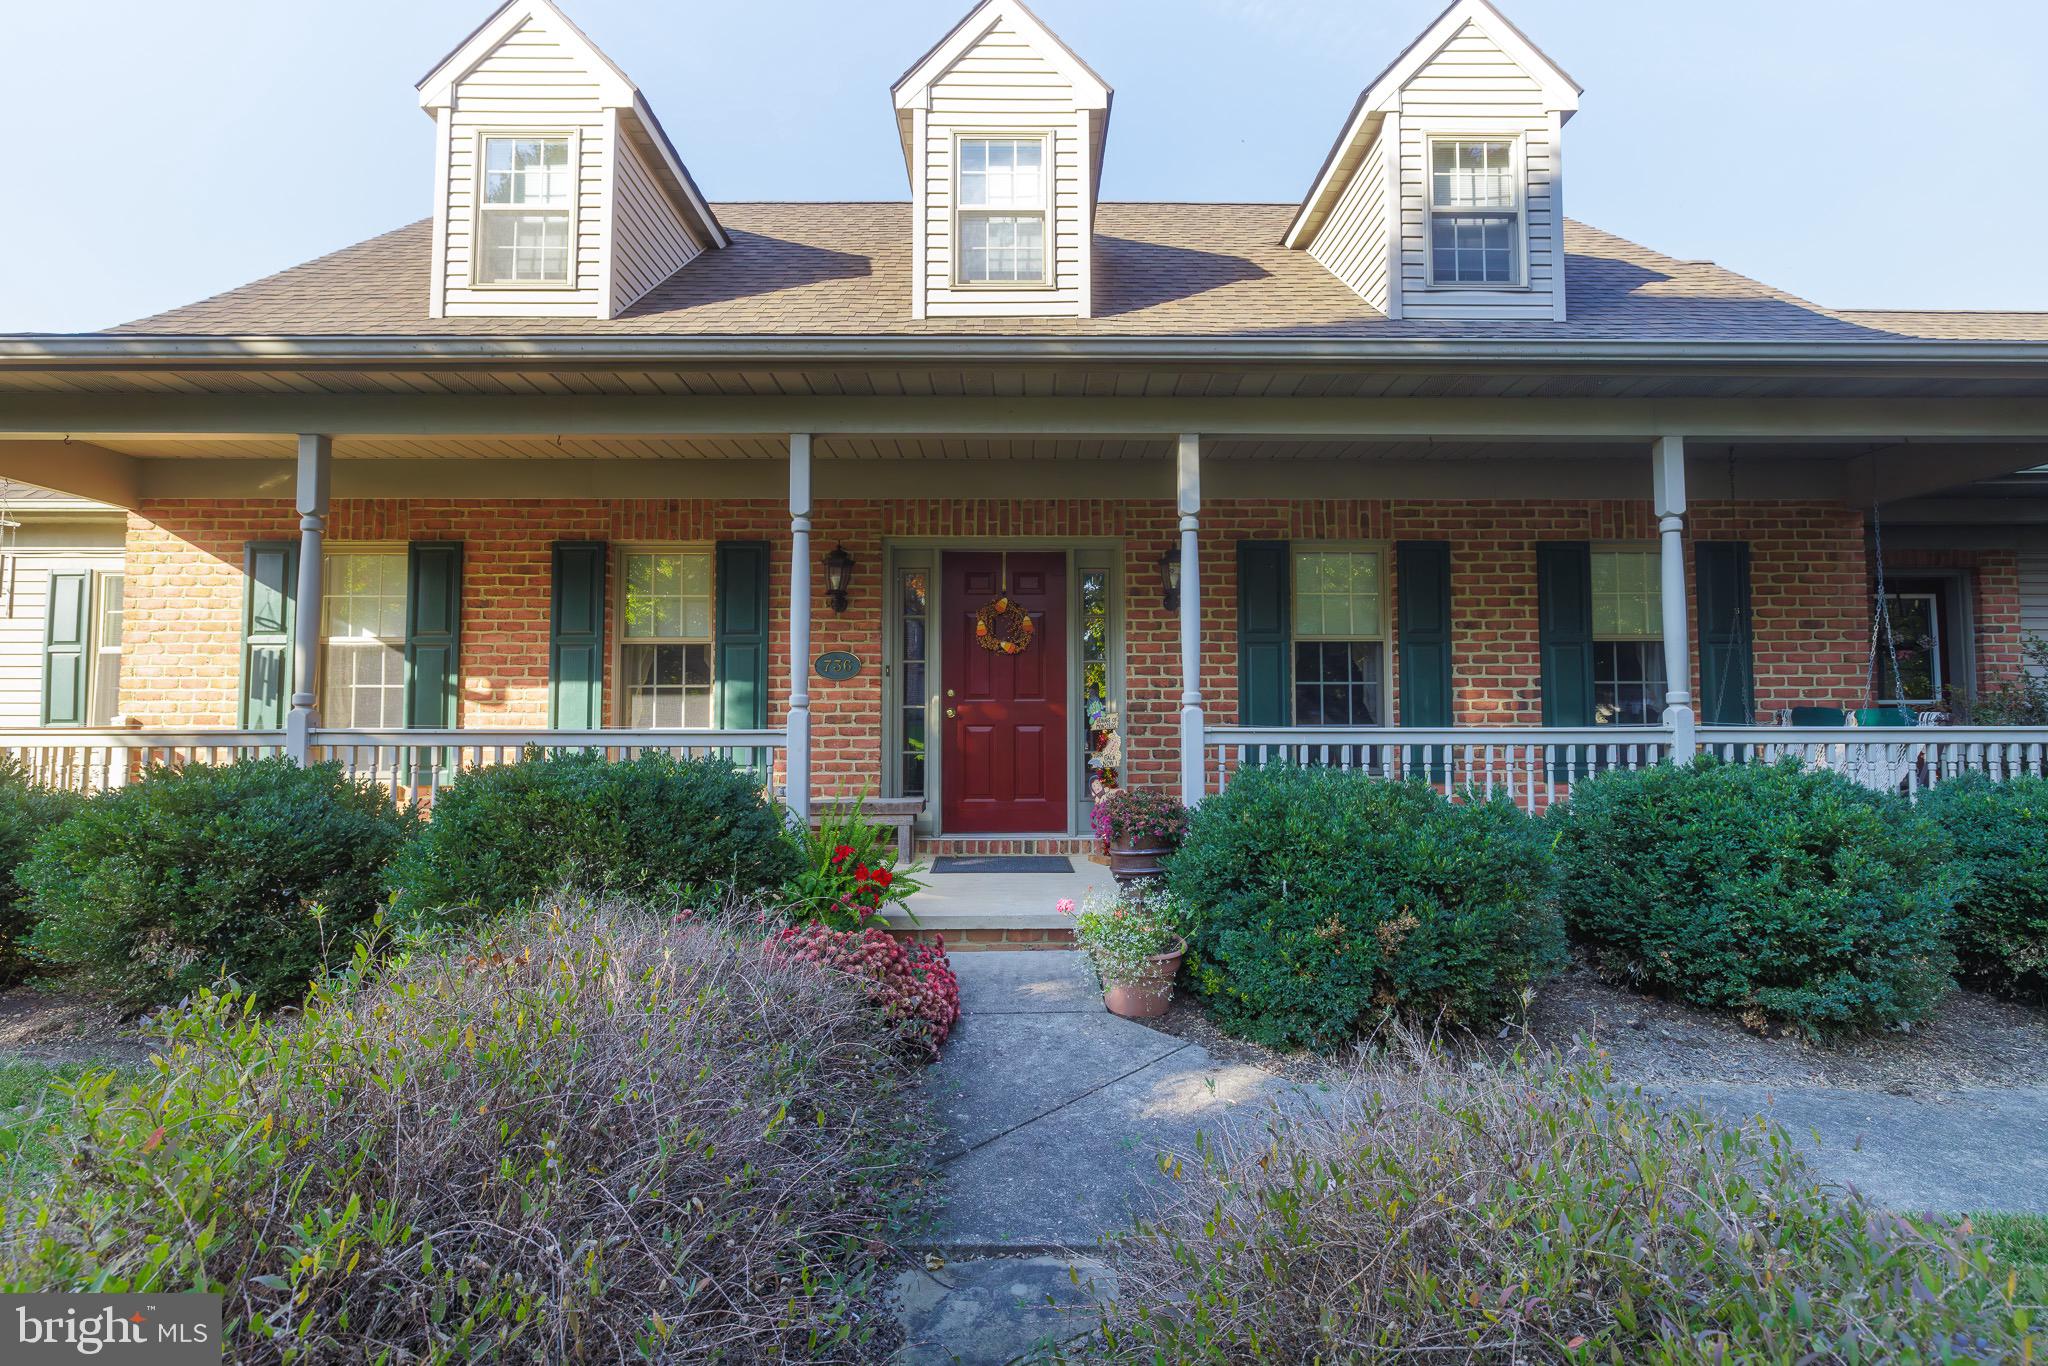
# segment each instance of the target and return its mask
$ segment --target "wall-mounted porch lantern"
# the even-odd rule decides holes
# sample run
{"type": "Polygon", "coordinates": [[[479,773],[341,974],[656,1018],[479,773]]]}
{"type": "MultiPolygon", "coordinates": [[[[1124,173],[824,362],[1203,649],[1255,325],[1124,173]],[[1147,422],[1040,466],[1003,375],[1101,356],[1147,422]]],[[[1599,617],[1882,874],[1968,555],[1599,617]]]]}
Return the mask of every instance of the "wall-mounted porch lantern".
{"type": "Polygon", "coordinates": [[[1163,553],[1158,562],[1161,573],[1163,592],[1163,606],[1170,612],[1178,613],[1180,604],[1181,550],[1177,542],[1163,553]]]}
{"type": "Polygon", "coordinates": [[[828,603],[835,614],[844,614],[848,604],[848,587],[855,564],[853,557],[841,545],[834,548],[824,559],[828,603]]]}

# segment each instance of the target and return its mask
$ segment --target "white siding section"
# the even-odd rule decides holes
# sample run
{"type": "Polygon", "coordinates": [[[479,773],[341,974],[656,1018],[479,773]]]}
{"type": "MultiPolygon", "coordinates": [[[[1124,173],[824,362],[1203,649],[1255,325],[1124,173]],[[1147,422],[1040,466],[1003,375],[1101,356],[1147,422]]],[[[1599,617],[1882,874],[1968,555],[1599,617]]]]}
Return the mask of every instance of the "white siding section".
{"type": "Polygon", "coordinates": [[[1553,315],[1553,287],[1562,288],[1561,197],[1557,191],[1549,111],[1541,86],[1476,25],[1468,22],[1401,90],[1401,282],[1404,317],[1423,319],[1550,319],[1553,315]],[[1510,136],[1519,140],[1524,176],[1524,227],[1527,243],[1525,286],[1517,289],[1432,288],[1429,279],[1425,237],[1428,229],[1428,145],[1431,137],[1510,136]]]}
{"type": "Polygon", "coordinates": [[[2022,552],[2018,558],[2020,606],[2020,628],[2023,636],[2039,636],[2048,640],[2048,553],[2022,552]]]}
{"type": "Polygon", "coordinates": [[[631,305],[701,253],[703,246],[692,234],[671,199],[661,190],[638,148],[622,139],[617,147],[610,252],[614,314],[631,305]]]}
{"type": "Polygon", "coordinates": [[[41,724],[41,699],[48,585],[51,572],[80,571],[118,571],[123,563],[121,555],[55,551],[27,551],[10,556],[5,584],[0,586],[0,729],[34,728],[41,724]]]}
{"type": "Polygon", "coordinates": [[[997,24],[931,84],[924,139],[922,233],[927,316],[1083,316],[1089,296],[1088,257],[1084,244],[1090,213],[1086,148],[1078,132],[1074,90],[1065,76],[1005,21],[997,24]],[[1051,287],[1014,290],[954,287],[953,273],[954,146],[960,133],[1042,133],[1049,142],[1050,192],[1047,231],[1051,287]]]}
{"type": "Polygon", "coordinates": [[[1389,239],[1387,139],[1383,134],[1376,139],[1309,247],[1308,254],[1376,309],[1387,311],[1389,282],[1389,239]]]}
{"type": "Polygon", "coordinates": [[[528,20],[456,83],[447,155],[444,261],[447,316],[592,316],[603,306],[609,160],[608,120],[597,79],[575,52],[535,20],[528,20]],[[485,131],[556,132],[575,134],[580,180],[575,226],[576,264],[573,288],[480,289],[472,285],[480,137],[485,131]]]}

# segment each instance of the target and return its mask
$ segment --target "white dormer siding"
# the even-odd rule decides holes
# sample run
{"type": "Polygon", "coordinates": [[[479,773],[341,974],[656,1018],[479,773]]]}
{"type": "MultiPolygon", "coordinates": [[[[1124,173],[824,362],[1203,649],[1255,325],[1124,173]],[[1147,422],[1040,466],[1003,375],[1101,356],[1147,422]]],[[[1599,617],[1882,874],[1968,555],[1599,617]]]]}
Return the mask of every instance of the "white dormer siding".
{"type": "Polygon", "coordinates": [[[1484,0],[1459,0],[1366,91],[1286,237],[1388,317],[1439,320],[1563,320],[1566,312],[1560,129],[1577,107],[1578,87],[1484,0]]]}
{"type": "Polygon", "coordinates": [[[688,223],[670,195],[664,193],[650,162],[656,159],[651,151],[643,151],[630,137],[619,136],[611,140],[618,154],[614,201],[610,218],[611,317],[630,306],[705,250],[703,238],[688,223]]]}
{"type": "Polygon", "coordinates": [[[436,122],[435,226],[429,308],[434,317],[614,317],[706,249],[727,241],[634,85],[549,0],[510,0],[420,84],[420,103],[436,122]],[[488,163],[494,145],[500,155],[538,153],[544,164],[523,174],[515,193],[488,163]],[[494,216],[523,246],[516,258],[489,250],[488,230],[494,216]],[[493,207],[493,195],[517,199],[516,205],[493,207]]]}
{"type": "Polygon", "coordinates": [[[603,302],[605,278],[606,185],[610,164],[609,122],[594,73],[581,65],[556,36],[531,21],[512,34],[456,84],[447,114],[445,235],[441,244],[446,283],[445,316],[592,316],[603,302]],[[570,233],[574,251],[572,283],[559,288],[534,285],[494,286],[477,283],[479,167],[484,138],[493,134],[566,135],[577,181],[570,233]]]}
{"type": "Polygon", "coordinates": [[[1400,198],[1400,184],[1389,179],[1388,138],[1384,136],[1374,139],[1359,168],[1342,193],[1329,218],[1308,246],[1309,255],[1370,304],[1391,316],[1398,316],[1399,297],[1389,295],[1392,282],[1398,278],[1390,247],[1393,223],[1387,206],[1400,198]]]}
{"type": "Polygon", "coordinates": [[[1093,216],[1111,91],[1021,5],[1005,0],[986,0],[899,83],[894,92],[912,189],[914,269],[911,316],[1088,317],[1093,312],[1093,216]],[[1001,257],[1007,268],[981,272],[1010,275],[1027,259],[1042,263],[1034,281],[975,279],[969,262],[1001,257]],[[979,207],[963,194],[963,174],[973,175],[984,188],[979,207]],[[976,254],[982,240],[989,243],[989,258],[976,254]]]}

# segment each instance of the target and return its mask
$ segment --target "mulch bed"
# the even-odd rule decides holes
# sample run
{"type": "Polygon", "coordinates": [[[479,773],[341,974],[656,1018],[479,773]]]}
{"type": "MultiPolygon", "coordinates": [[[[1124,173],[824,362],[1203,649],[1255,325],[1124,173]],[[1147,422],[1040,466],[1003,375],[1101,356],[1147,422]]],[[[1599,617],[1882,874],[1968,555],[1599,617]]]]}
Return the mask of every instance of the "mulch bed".
{"type": "Polygon", "coordinates": [[[56,1063],[111,1063],[134,1066],[145,1062],[152,1051],[139,1021],[126,1019],[116,1007],[86,996],[21,986],[0,991],[0,1058],[56,1063]]]}
{"type": "MultiPolygon", "coordinates": [[[[1513,1021],[1490,1037],[1458,1036],[1453,1045],[1487,1055],[1515,1048],[1565,1048],[1584,1035],[1607,1051],[1616,1079],[1627,1084],[1731,1083],[1791,1087],[1837,1087],[1930,1097],[1965,1089],[2041,1085],[2048,1072],[2048,1009],[2009,1002],[1968,990],[1957,991],[1924,1025],[1818,1043],[1809,1042],[1792,1031],[1753,1032],[1732,1016],[1640,995],[1600,980],[1583,957],[1577,957],[1565,975],[1538,988],[1526,1020],[1513,1021]]],[[[1267,1048],[1224,1034],[1195,1000],[1183,992],[1155,1028],[1203,1046],[1223,1061],[1255,1065],[1294,1081],[1329,1081],[1352,1060],[1352,1048],[1325,1054],[1267,1048]]]]}

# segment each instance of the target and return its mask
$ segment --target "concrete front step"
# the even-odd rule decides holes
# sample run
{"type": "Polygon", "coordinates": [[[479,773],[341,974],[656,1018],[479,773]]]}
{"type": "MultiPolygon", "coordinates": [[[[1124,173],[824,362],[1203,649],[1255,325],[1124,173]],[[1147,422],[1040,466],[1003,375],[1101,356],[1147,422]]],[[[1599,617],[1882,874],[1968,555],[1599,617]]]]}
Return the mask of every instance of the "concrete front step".
{"type": "Polygon", "coordinates": [[[940,856],[1063,854],[1075,856],[1077,862],[1096,854],[1098,845],[1094,837],[1046,836],[1020,836],[1012,837],[922,836],[915,841],[915,854],[920,861],[940,856]]]}

